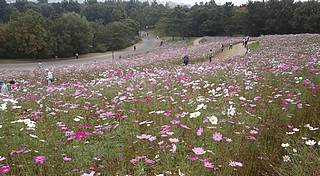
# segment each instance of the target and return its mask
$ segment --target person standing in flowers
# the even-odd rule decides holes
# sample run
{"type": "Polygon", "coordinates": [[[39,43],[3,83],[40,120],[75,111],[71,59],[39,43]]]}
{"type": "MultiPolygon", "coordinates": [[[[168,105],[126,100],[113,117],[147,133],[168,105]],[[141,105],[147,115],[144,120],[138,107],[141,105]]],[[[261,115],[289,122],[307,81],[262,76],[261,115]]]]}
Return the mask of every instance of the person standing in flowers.
{"type": "Polygon", "coordinates": [[[189,56],[186,54],[183,58],[183,62],[185,66],[187,66],[189,62],[189,56]]]}
{"type": "Polygon", "coordinates": [[[225,45],[221,44],[221,52],[225,51],[224,50],[224,46],[225,45]]]}
{"type": "Polygon", "coordinates": [[[210,50],[208,55],[209,61],[210,62],[212,62],[213,55],[213,51],[211,50],[210,50]]]}
{"type": "Polygon", "coordinates": [[[136,51],[136,46],[132,47],[134,48],[134,51],[136,51]]]}
{"type": "Polygon", "coordinates": [[[50,86],[54,81],[54,77],[52,72],[47,69],[46,70],[47,74],[47,78],[46,76],[48,82],[48,86],[50,86]]]}
{"type": "Polygon", "coordinates": [[[0,81],[0,93],[5,95],[8,94],[9,90],[5,82],[1,80],[0,81]]]}

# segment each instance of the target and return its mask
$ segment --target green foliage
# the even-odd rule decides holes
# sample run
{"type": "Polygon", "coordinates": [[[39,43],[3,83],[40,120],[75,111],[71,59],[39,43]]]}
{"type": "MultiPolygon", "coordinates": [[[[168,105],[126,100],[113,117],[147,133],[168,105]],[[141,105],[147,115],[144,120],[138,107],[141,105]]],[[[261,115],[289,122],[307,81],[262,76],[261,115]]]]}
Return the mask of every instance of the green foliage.
{"type": "Polygon", "coordinates": [[[37,57],[43,56],[44,51],[47,46],[48,33],[45,27],[46,23],[44,18],[39,14],[33,11],[28,11],[24,13],[17,12],[12,16],[10,21],[7,26],[6,35],[6,39],[5,46],[12,56],[19,57],[34,57],[39,58],[37,57]]]}
{"type": "Polygon", "coordinates": [[[54,22],[52,32],[56,37],[56,45],[57,47],[55,51],[58,56],[71,56],[75,53],[77,52],[82,53],[87,53],[90,51],[90,47],[92,47],[92,43],[93,37],[89,23],[86,19],[75,13],[69,13],[65,14],[54,22]]]}

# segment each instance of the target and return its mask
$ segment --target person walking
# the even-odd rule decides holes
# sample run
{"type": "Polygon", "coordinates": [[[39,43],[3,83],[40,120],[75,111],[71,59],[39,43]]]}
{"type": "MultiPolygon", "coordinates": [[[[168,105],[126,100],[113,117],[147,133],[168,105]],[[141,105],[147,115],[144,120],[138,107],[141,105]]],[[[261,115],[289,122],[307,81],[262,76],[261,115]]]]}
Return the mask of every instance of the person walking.
{"type": "Polygon", "coordinates": [[[189,56],[187,55],[186,54],[183,58],[183,62],[185,66],[187,66],[189,62],[189,56]]]}
{"type": "Polygon", "coordinates": [[[160,42],[160,47],[163,46],[163,41],[160,42]]]}
{"type": "Polygon", "coordinates": [[[136,46],[134,45],[133,49],[134,47],[134,51],[136,51],[136,46]]]}
{"type": "Polygon", "coordinates": [[[80,58],[79,57],[79,54],[77,52],[75,55],[76,59],[80,58]]]}
{"type": "Polygon", "coordinates": [[[54,81],[54,77],[52,72],[47,69],[46,68],[47,75],[46,79],[47,77],[48,86],[50,86],[54,81]]]}
{"type": "Polygon", "coordinates": [[[221,44],[221,52],[225,51],[224,50],[224,46],[225,45],[221,44]]]}
{"type": "Polygon", "coordinates": [[[233,44],[231,43],[230,42],[229,49],[230,51],[233,47],[233,44]]]}
{"type": "Polygon", "coordinates": [[[245,46],[246,37],[243,37],[242,42],[244,48],[245,46]]]}
{"type": "Polygon", "coordinates": [[[41,69],[42,67],[42,62],[40,62],[42,61],[38,62],[38,69],[41,69]]]}

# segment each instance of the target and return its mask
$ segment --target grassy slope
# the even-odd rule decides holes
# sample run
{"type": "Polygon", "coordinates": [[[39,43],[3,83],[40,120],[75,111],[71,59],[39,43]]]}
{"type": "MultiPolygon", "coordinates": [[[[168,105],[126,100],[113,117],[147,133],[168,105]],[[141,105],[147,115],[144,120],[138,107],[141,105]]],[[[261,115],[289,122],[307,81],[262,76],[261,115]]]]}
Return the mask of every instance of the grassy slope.
{"type": "MultiPolygon", "coordinates": [[[[268,73],[261,73],[257,76],[265,78],[256,82],[253,89],[246,89],[248,79],[242,74],[234,74],[233,70],[223,70],[215,73],[203,74],[192,73],[188,68],[182,68],[163,63],[155,67],[161,71],[171,70],[168,74],[156,72],[156,76],[149,76],[157,80],[155,84],[147,77],[135,77],[122,84],[118,84],[117,77],[105,84],[110,86],[90,86],[82,90],[85,96],[77,98],[72,95],[78,88],[70,89],[62,95],[58,91],[47,95],[44,90],[36,91],[32,88],[28,88],[30,92],[37,92],[47,96],[38,103],[32,100],[31,95],[21,102],[23,109],[6,112],[0,112],[2,128],[0,132],[1,139],[0,156],[7,156],[6,162],[12,167],[11,175],[76,175],[94,170],[104,175],[123,175],[127,174],[140,175],[153,175],[166,172],[178,175],[179,170],[187,175],[298,175],[319,175],[319,150],[311,148],[299,143],[295,144],[303,136],[307,136],[313,133],[314,138],[319,139],[320,135],[300,127],[308,123],[314,126],[320,123],[318,116],[320,104],[319,99],[306,88],[302,86],[292,86],[282,83],[288,81],[286,75],[276,75],[268,73]],[[280,107],[281,100],[269,99],[275,94],[274,90],[296,92],[301,92],[300,100],[311,105],[298,110],[292,104],[285,111],[280,107]],[[205,169],[200,161],[192,161],[185,159],[192,154],[192,148],[198,146],[210,151],[200,158],[207,158],[216,165],[216,170],[205,169]],[[175,115],[184,112],[194,112],[197,105],[205,102],[208,108],[200,110],[202,118],[180,118],[181,124],[186,124],[190,129],[181,128],[171,123],[175,115]],[[57,122],[63,122],[70,131],[88,131],[92,135],[82,140],[67,141],[63,131],[57,127],[57,122]],[[37,120],[37,127],[35,131],[27,131],[24,124],[10,124],[18,117],[26,117],[37,120]],[[173,80],[177,78],[177,69],[181,69],[187,78],[199,82],[190,87],[173,80]],[[142,162],[132,165],[128,161],[137,156],[146,156],[157,161],[153,166],[142,162]],[[93,129],[82,129],[80,125],[111,125],[105,131],[95,134],[93,129]],[[231,106],[230,101],[242,106],[236,106],[237,116],[229,117],[220,113],[231,106]],[[213,142],[212,137],[213,132],[219,132],[233,141],[213,142]],[[45,155],[47,159],[46,165],[37,165],[31,160],[34,155],[45,155]],[[291,164],[282,162],[282,155],[291,154],[293,145],[297,147],[298,153],[292,155],[292,160],[291,164]],[[136,135],[143,133],[157,136],[157,140],[152,142],[137,139],[136,135]],[[214,114],[220,120],[218,125],[203,123],[204,117],[214,114]],[[161,137],[160,133],[162,125],[170,125],[173,135],[168,137],[161,137]],[[95,112],[101,109],[116,113],[110,118],[99,118],[95,112]],[[112,100],[120,91],[128,97],[132,96],[135,99],[116,102],[112,100]],[[287,125],[301,128],[301,132],[289,137],[284,132],[288,130],[287,125]],[[243,168],[233,168],[227,165],[231,159],[244,163],[243,168]],[[168,138],[178,138],[177,153],[170,152],[172,145],[168,138]],[[225,96],[223,89],[234,85],[234,90],[229,94],[240,94],[237,96],[225,96]],[[10,155],[11,151],[24,148],[32,150],[24,154],[10,155]],[[164,110],[170,113],[167,117],[162,114],[150,114],[149,111],[164,110]],[[204,130],[203,136],[198,137],[195,130],[202,126],[204,130]],[[281,142],[289,142],[292,146],[287,149],[280,148],[281,142]],[[62,160],[63,154],[71,157],[72,161],[67,162],[62,160]],[[85,118],[79,122],[72,120],[79,115],[85,118]],[[152,121],[150,126],[138,124],[143,121],[152,121]],[[243,96],[249,101],[240,103],[239,96],[243,96]],[[216,89],[216,96],[209,93],[211,89],[216,89]],[[36,134],[39,138],[31,138],[27,134],[36,134]],[[125,90],[129,87],[133,88],[130,95],[125,90]],[[31,114],[38,110],[42,111],[41,115],[31,114]],[[97,91],[102,95],[95,95],[90,91],[97,91]],[[261,100],[253,100],[256,96],[261,96],[261,100]],[[197,102],[202,97],[206,97],[206,100],[197,102]],[[164,141],[164,145],[158,145],[159,141],[164,141]],[[257,107],[245,108],[251,104],[257,107]],[[70,108],[72,104],[81,106],[70,108]],[[39,104],[43,104],[43,108],[39,108],[39,104]],[[183,100],[184,95],[189,98],[183,100]],[[55,115],[48,114],[55,111],[55,115]],[[254,135],[253,130],[259,133],[254,135]],[[86,105],[90,110],[85,110],[86,105]]],[[[69,73],[65,75],[63,80],[70,80],[76,78],[86,83],[93,78],[99,78],[99,69],[96,73],[69,73]]],[[[133,68],[139,73],[153,73],[154,66],[133,68]]],[[[296,74],[313,79],[319,86],[319,80],[305,70],[296,74]]],[[[119,76],[135,74],[132,70],[126,69],[119,76]]],[[[260,52],[259,45],[251,46],[253,52],[260,52]]],[[[35,99],[40,99],[43,95],[38,95],[35,99]]],[[[248,67],[253,69],[254,65],[248,67]]]]}

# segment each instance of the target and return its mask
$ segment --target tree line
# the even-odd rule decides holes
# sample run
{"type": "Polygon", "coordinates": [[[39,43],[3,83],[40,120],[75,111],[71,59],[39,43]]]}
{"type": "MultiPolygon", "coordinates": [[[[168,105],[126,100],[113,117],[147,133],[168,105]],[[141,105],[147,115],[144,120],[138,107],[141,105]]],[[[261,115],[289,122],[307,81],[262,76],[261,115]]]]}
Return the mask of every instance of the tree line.
{"type": "MultiPolygon", "coordinates": [[[[139,31],[140,27],[138,22],[128,16],[128,4],[118,1],[108,1],[101,3],[95,0],[91,0],[81,4],[75,1],[65,1],[57,3],[50,3],[41,0],[37,3],[20,0],[14,3],[9,4],[4,0],[0,0],[0,58],[40,58],[65,57],[72,56],[76,53],[82,54],[92,52],[102,52],[120,49],[127,47],[135,43],[139,40],[139,31]]],[[[136,4],[142,5],[141,2],[136,4]]]]}
{"type": "Polygon", "coordinates": [[[239,6],[234,6],[230,1],[222,5],[218,5],[213,1],[197,4],[191,7],[191,8],[178,6],[173,9],[167,9],[166,15],[162,16],[156,25],[157,30],[165,35],[185,37],[183,36],[197,36],[234,35],[249,35],[256,36],[270,34],[310,33],[320,33],[320,1],[311,0],[303,2],[291,0],[270,0],[268,1],[258,1],[254,2],[250,1],[247,4],[239,6]]]}
{"type": "Polygon", "coordinates": [[[8,3],[4,0],[0,0],[0,57],[6,57],[19,58],[23,57],[36,58],[41,58],[58,56],[62,57],[71,56],[75,53],[101,52],[123,48],[128,46],[139,40],[138,35],[139,31],[148,28],[152,28],[162,35],[175,37],[229,35],[251,35],[301,33],[320,33],[320,2],[313,0],[302,2],[294,2],[294,0],[275,0],[251,2],[237,7],[230,2],[218,6],[214,1],[196,4],[192,7],[180,6],[172,8],[167,4],[160,4],[155,1],[151,2],[141,2],[137,0],[124,1],[114,0],[107,0],[103,3],[96,0],[88,0],[83,3],[71,0],[54,3],[50,3],[46,0],[40,0],[36,3],[25,0],[18,0],[14,3],[8,3]]]}

